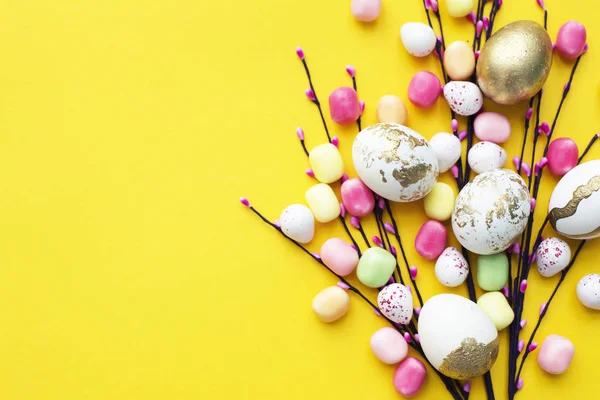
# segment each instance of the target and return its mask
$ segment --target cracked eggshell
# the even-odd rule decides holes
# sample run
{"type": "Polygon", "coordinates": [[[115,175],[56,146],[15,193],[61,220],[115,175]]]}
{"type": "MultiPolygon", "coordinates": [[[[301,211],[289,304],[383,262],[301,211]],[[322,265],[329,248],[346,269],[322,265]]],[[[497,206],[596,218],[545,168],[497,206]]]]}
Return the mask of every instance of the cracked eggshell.
{"type": "Polygon", "coordinates": [[[429,299],[423,306],[419,316],[419,334],[420,342],[426,357],[433,366],[443,374],[454,379],[467,380],[481,375],[490,370],[498,355],[499,345],[499,339],[497,330],[493,322],[485,312],[475,303],[461,296],[450,294],[440,294],[429,299]]]}
{"type": "Polygon", "coordinates": [[[474,145],[468,152],[468,163],[473,171],[478,174],[500,168],[506,163],[507,157],[506,151],[501,147],[494,143],[486,141],[482,141],[474,145]]]}
{"type": "Polygon", "coordinates": [[[419,134],[413,130],[402,125],[390,123],[378,123],[363,129],[354,140],[352,155],[355,168],[360,179],[374,192],[385,199],[398,202],[409,202],[421,199],[431,191],[437,180],[439,174],[438,161],[433,150],[427,141],[419,134]]]}
{"type": "Polygon", "coordinates": [[[452,218],[452,227],[457,240],[466,248],[473,253],[481,255],[495,254],[506,250],[518,237],[525,229],[530,212],[529,193],[523,179],[514,172],[504,169],[496,169],[477,176],[461,190],[457,198],[452,218]]]}
{"type": "Polygon", "coordinates": [[[469,273],[469,265],[459,250],[453,247],[447,247],[442,253],[437,260],[435,266],[435,274],[439,282],[446,287],[456,287],[464,283],[469,273]]]}

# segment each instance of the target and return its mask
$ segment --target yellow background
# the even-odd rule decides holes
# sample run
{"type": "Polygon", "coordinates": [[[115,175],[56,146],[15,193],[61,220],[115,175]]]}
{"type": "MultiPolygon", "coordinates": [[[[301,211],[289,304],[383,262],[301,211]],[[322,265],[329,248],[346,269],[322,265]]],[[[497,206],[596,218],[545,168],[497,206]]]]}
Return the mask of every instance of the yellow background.
{"type": "MultiPolygon", "coordinates": [[[[426,21],[420,0],[385,0],[379,21],[364,26],[351,18],[348,0],[199,0],[33,0],[0,2],[0,364],[0,399],[396,399],[391,380],[393,369],[376,361],[367,345],[370,335],[385,323],[354,297],[349,314],[337,324],[321,324],[311,312],[311,297],[336,281],[237,202],[243,194],[273,220],[285,206],[300,201],[312,181],[303,174],[307,164],[294,132],[297,125],[304,127],[309,149],[325,140],[315,107],[303,97],[307,82],[294,50],[299,44],[305,48],[318,92],[325,104],[329,91],[350,82],[343,69],[349,62],[357,67],[360,97],[366,100],[365,124],[375,123],[374,105],[381,94],[394,93],[405,99],[410,76],[423,68],[440,74],[435,58],[413,59],[402,49],[397,32],[405,21],[426,21]]],[[[597,271],[598,242],[586,248],[550,311],[537,339],[553,333],[569,336],[578,349],[569,373],[554,379],[541,372],[532,356],[524,371],[525,387],[518,398],[589,398],[597,392],[599,315],[580,306],[573,291],[580,276],[597,271]]],[[[587,25],[591,52],[583,60],[556,136],[571,136],[583,147],[600,126],[597,88],[600,39],[595,2],[549,0],[551,37],[565,19],[577,19],[587,25]]],[[[419,285],[426,298],[443,290],[433,277],[432,264],[416,256],[411,244],[418,227],[426,220],[420,203],[396,208],[411,262],[420,266],[419,285]]],[[[428,138],[449,126],[447,106],[441,99],[433,110],[423,111],[409,106],[409,125],[428,138]]],[[[543,119],[551,120],[571,65],[556,59],[544,98],[543,119]]],[[[530,331],[540,303],[546,299],[557,278],[542,281],[533,271],[526,304],[530,331]]],[[[519,18],[542,19],[535,1],[505,1],[496,26],[519,18]]],[[[472,37],[472,28],[465,21],[452,21],[443,11],[448,41],[472,37]]],[[[511,159],[520,143],[523,106],[504,110],[513,116],[514,134],[507,148],[511,159]]],[[[492,371],[498,398],[505,398],[506,347],[492,371]]],[[[330,125],[348,162],[355,127],[341,128],[330,125]]],[[[450,398],[431,371],[420,398],[450,398]]],[[[327,237],[343,234],[338,224],[321,228],[311,247],[316,250],[327,237]]],[[[555,179],[548,177],[540,203],[539,222],[555,179]]],[[[471,398],[482,399],[482,383],[478,378],[471,398]]]]}

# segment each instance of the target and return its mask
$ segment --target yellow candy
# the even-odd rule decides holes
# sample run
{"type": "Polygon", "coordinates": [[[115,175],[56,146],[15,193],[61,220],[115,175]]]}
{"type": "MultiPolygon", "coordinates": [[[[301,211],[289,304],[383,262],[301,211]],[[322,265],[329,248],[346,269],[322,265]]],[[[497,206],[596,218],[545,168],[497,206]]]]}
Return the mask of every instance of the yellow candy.
{"type": "Polygon", "coordinates": [[[474,10],[474,0],[447,0],[446,3],[447,9],[449,13],[452,17],[458,17],[456,18],[464,17],[474,10]]]}
{"type": "Polygon", "coordinates": [[[310,152],[309,159],[315,178],[321,182],[326,183],[331,183],[340,179],[344,172],[343,160],[339,151],[336,146],[330,143],[317,146],[310,152]]]}
{"type": "Polygon", "coordinates": [[[477,302],[477,303],[492,320],[498,331],[502,330],[510,325],[514,318],[514,313],[505,296],[500,292],[488,292],[480,297],[477,302]]]}
{"type": "Polygon", "coordinates": [[[440,221],[446,221],[451,217],[455,204],[456,196],[453,189],[445,183],[437,182],[430,193],[425,197],[424,202],[425,213],[429,218],[440,221]]]}
{"type": "Polygon", "coordinates": [[[307,202],[314,215],[316,220],[321,223],[327,223],[337,218],[340,214],[340,204],[335,194],[330,186],[324,183],[320,183],[313,186],[306,191],[305,196],[307,202]]]}
{"type": "Polygon", "coordinates": [[[333,322],[344,316],[348,311],[350,304],[350,298],[346,291],[336,286],[330,286],[319,293],[313,298],[312,305],[313,310],[322,321],[328,323],[333,322]]]}
{"type": "Polygon", "coordinates": [[[475,70],[475,57],[471,46],[467,43],[463,41],[455,41],[447,47],[443,60],[446,71],[451,79],[459,81],[468,80],[475,70]]]}

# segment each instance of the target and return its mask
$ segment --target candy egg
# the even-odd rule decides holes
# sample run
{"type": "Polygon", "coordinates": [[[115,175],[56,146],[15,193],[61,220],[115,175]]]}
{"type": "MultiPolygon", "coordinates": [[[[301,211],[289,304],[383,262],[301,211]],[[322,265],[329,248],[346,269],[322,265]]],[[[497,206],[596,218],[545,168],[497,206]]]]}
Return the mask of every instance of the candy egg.
{"type": "Polygon", "coordinates": [[[535,21],[516,21],[505,26],[490,37],[481,50],[476,69],[477,82],[482,92],[493,101],[500,104],[514,104],[531,98],[542,88],[549,74],[552,63],[552,42],[546,30],[535,21]]]}
{"type": "Polygon", "coordinates": [[[341,193],[342,201],[347,211],[352,215],[358,217],[363,217],[368,215],[373,211],[375,204],[373,193],[360,179],[353,178],[345,181],[341,186],[341,193]]]}
{"type": "Polygon", "coordinates": [[[396,260],[392,254],[381,248],[377,247],[372,247],[363,252],[360,258],[357,270],[357,277],[361,283],[368,287],[377,288],[384,286],[389,280],[393,273],[396,264],[396,260]]]}
{"type": "Polygon", "coordinates": [[[385,364],[395,364],[403,360],[406,356],[408,352],[408,346],[403,336],[396,329],[389,327],[384,327],[375,332],[371,337],[370,342],[371,349],[376,357],[385,364]]]}
{"type": "Polygon", "coordinates": [[[468,153],[468,162],[473,172],[479,174],[500,168],[504,165],[507,159],[507,154],[504,149],[492,142],[479,142],[470,149],[468,153]]]}
{"type": "Polygon", "coordinates": [[[454,379],[467,380],[488,372],[496,360],[498,355],[500,341],[494,323],[477,304],[461,296],[450,294],[442,294],[430,298],[423,306],[419,316],[419,336],[421,345],[426,357],[433,367],[443,374],[454,379]]]}
{"type": "Polygon", "coordinates": [[[407,325],[411,320],[413,312],[413,301],[411,291],[404,285],[394,283],[385,287],[379,292],[378,299],[378,306],[381,313],[386,317],[392,321],[399,324],[407,325]]]}
{"type": "Polygon", "coordinates": [[[376,20],[380,14],[381,8],[381,0],[351,0],[351,12],[355,19],[359,21],[366,22],[370,22],[376,20]]]}
{"type": "Polygon", "coordinates": [[[357,94],[353,88],[347,87],[340,87],[332,92],[329,97],[329,104],[331,119],[338,124],[343,125],[355,122],[359,118],[361,111],[357,94]]]}
{"type": "Polygon", "coordinates": [[[331,238],[324,243],[321,248],[320,255],[322,260],[328,268],[329,267],[335,274],[342,276],[346,276],[352,273],[357,266],[359,261],[358,253],[352,246],[343,240],[338,238],[331,238]]]}
{"type": "Polygon", "coordinates": [[[482,112],[475,118],[474,125],[474,131],[475,135],[479,140],[491,142],[499,144],[506,142],[509,138],[511,133],[511,126],[508,118],[501,114],[493,112],[482,112]]]}
{"type": "Polygon", "coordinates": [[[426,369],[424,364],[418,358],[409,357],[402,361],[398,366],[393,377],[393,385],[398,393],[405,398],[410,398],[418,394],[424,384],[426,377],[426,369]]]}
{"type": "Polygon", "coordinates": [[[430,141],[430,145],[434,152],[438,161],[439,171],[441,173],[448,171],[460,158],[462,149],[460,141],[456,136],[449,133],[440,132],[433,136],[430,141]]]}
{"type": "Polygon", "coordinates": [[[328,323],[338,320],[346,314],[350,305],[350,298],[346,291],[336,286],[330,286],[319,293],[313,298],[312,305],[313,310],[322,321],[328,323]]]}
{"type": "Polygon", "coordinates": [[[315,231],[315,219],[313,213],[307,206],[300,204],[293,204],[283,210],[280,216],[280,223],[282,232],[287,236],[295,241],[303,244],[308,243],[313,239],[315,231]]]}
{"type": "Polygon", "coordinates": [[[435,264],[435,274],[439,282],[446,287],[456,287],[464,283],[469,273],[469,265],[461,253],[455,247],[448,247],[441,254],[435,264]]]}
{"type": "Polygon", "coordinates": [[[420,71],[415,74],[409,83],[408,92],[409,100],[416,106],[422,108],[428,108],[434,105],[441,93],[441,84],[438,78],[432,73],[428,71],[420,71]]]}
{"type": "Polygon", "coordinates": [[[541,242],[537,250],[537,255],[536,259],[538,271],[543,277],[552,277],[566,268],[570,262],[571,256],[571,251],[569,245],[561,239],[557,238],[547,238],[541,242]]]}
{"type": "Polygon", "coordinates": [[[478,299],[477,303],[492,320],[497,330],[499,331],[509,326],[512,322],[514,318],[514,312],[508,302],[506,297],[500,292],[489,292],[484,294],[478,299]]]}
{"type": "Polygon", "coordinates": [[[552,141],[549,146],[547,154],[548,164],[548,168],[553,175],[562,177],[563,176],[572,169],[578,165],[579,155],[577,144],[571,138],[559,138],[552,141]]]}
{"type": "Polygon", "coordinates": [[[316,147],[310,152],[309,159],[312,169],[316,179],[324,183],[331,183],[340,179],[344,172],[343,160],[337,147],[329,142],[316,147]]]}
{"type": "Polygon", "coordinates": [[[573,239],[589,239],[600,237],[600,191],[600,159],[581,164],[570,171],[558,182],[551,196],[549,204],[549,220],[555,230],[563,236],[573,239]]]}
{"type": "Polygon", "coordinates": [[[355,138],[352,153],[354,166],[361,180],[373,191],[380,196],[386,199],[399,202],[408,202],[420,199],[427,195],[436,183],[438,175],[438,162],[435,154],[425,139],[412,129],[396,124],[379,123],[363,129],[355,138]]]}
{"type": "Polygon", "coordinates": [[[583,305],[589,308],[596,310],[600,310],[600,274],[590,274],[583,277],[579,282],[576,289],[577,294],[578,298],[583,305]]]}
{"type": "Polygon", "coordinates": [[[426,215],[430,218],[439,221],[445,221],[451,218],[455,203],[456,196],[451,186],[441,182],[437,182],[431,192],[424,198],[424,207],[426,215]]]}
{"type": "Polygon", "coordinates": [[[447,0],[446,5],[448,12],[452,17],[460,18],[466,16],[474,10],[475,4],[474,0],[447,0]]]}
{"type": "Polygon", "coordinates": [[[557,335],[549,335],[543,342],[538,353],[537,360],[540,367],[546,372],[550,374],[556,375],[564,373],[570,365],[575,353],[575,348],[572,342],[567,338],[557,335]]]}
{"type": "Polygon", "coordinates": [[[508,259],[505,253],[496,253],[498,254],[484,255],[479,255],[477,262],[477,282],[480,288],[487,291],[500,291],[508,281],[509,264],[508,259]]]}
{"type": "Polygon", "coordinates": [[[394,123],[403,125],[406,123],[407,115],[407,111],[404,102],[396,96],[392,95],[385,95],[378,101],[376,109],[377,119],[379,123],[394,123]]]}
{"type": "Polygon", "coordinates": [[[339,203],[335,194],[330,186],[326,184],[321,183],[313,186],[308,189],[305,194],[305,198],[317,221],[323,223],[329,222],[337,218],[340,214],[340,208],[339,203]]]}
{"type": "Polygon", "coordinates": [[[417,57],[423,57],[429,55],[435,48],[437,39],[435,33],[432,28],[427,25],[422,23],[410,22],[411,23],[406,23],[401,27],[400,32],[401,39],[404,46],[408,53],[417,57]]]}
{"type": "Polygon", "coordinates": [[[456,41],[447,46],[443,59],[445,70],[452,80],[459,81],[464,81],[469,79],[475,70],[475,57],[471,46],[467,43],[463,41],[456,41]]]}
{"type": "Polygon", "coordinates": [[[529,192],[525,183],[521,177],[514,172],[504,169],[496,169],[477,176],[461,190],[457,198],[452,218],[452,226],[455,236],[462,245],[473,253],[484,255],[499,253],[505,250],[516,240],[526,227],[530,211],[529,192]]]}
{"type": "Polygon", "coordinates": [[[561,26],[558,33],[556,43],[556,49],[562,58],[569,60],[574,60],[584,52],[587,36],[585,26],[577,21],[568,21],[561,26]]]}
{"type": "Polygon", "coordinates": [[[445,226],[437,221],[431,220],[424,223],[417,234],[415,241],[415,249],[421,256],[429,260],[433,260],[440,256],[446,246],[447,236],[447,232],[445,226]]]}
{"type": "Polygon", "coordinates": [[[470,116],[475,114],[483,107],[483,96],[479,87],[471,82],[461,81],[453,81],[448,83],[444,87],[444,95],[451,109],[458,114],[464,116],[470,116]]]}

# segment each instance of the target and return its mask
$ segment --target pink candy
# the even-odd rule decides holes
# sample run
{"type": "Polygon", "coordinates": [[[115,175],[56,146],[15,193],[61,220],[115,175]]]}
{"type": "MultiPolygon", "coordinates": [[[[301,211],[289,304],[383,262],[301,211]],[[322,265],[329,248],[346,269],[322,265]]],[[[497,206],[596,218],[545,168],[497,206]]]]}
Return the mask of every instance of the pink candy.
{"type": "Polygon", "coordinates": [[[567,338],[557,335],[549,335],[542,344],[539,351],[537,359],[538,363],[542,369],[548,373],[556,375],[564,373],[570,365],[574,355],[575,348],[572,342],[567,338]]]}
{"type": "Polygon", "coordinates": [[[585,50],[587,36],[585,26],[576,21],[569,21],[561,26],[558,33],[556,43],[556,49],[562,57],[568,60],[573,60],[580,56],[585,50]]]}
{"type": "Polygon", "coordinates": [[[373,21],[378,18],[381,10],[381,0],[351,0],[351,11],[353,16],[359,21],[365,22],[369,22],[373,21]]]}
{"type": "Polygon", "coordinates": [[[445,226],[438,221],[430,220],[423,224],[418,233],[415,240],[415,247],[417,252],[423,257],[429,260],[434,260],[439,257],[446,247],[447,233],[445,226]]]}
{"type": "Polygon", "coordinates": [[[415,106],[423,108],[428,108],[434,105],[441,93],[442,93],[441,84],[437,76],[430,72],[426,71],[421,71],[414,75],[410,82],[408,89],[408,95],[409,99],[415,106]]]}
{"type": "Polygon", "coordinates": [[[551,142],[548,148],[547,158],[548,160],[548,167],[551,173],[556,176],[563,176],[577,165],[579,154],[577,146],[575,142],[569,138],[559,138],[551,142]]]}
{"type": "Polygon", "coordinates": [[[398,393],[407,398],[415,396],[421,389],[425,381],[426,375],[426,369],[423,363],[420,360],[410,357],[403,360],[399,365],[394,373],[393,382],[395,388],[398,393]]]}
{"type": "Polygon", "coordinates": [[[359,178],[353,178],[345,181],[341,186],[341,193],[342,201],[347,211],[352,215],[358,217],[363,217],[368,215],[373,211],[375,204],[373,193],[359,178]]]}
{"type": "Polygon", "coordinates": [[[321,248],[320,256],[325,265],[338,275],[341,276],[346,276],[352,273],[358,265],[359,259],[357,251],[349,244],[343,240],[338,238],[331,238],[324,243],[321,248]]]}
{"type": "Polygon", "coordinates": [[[357,94],[353,88],[347,87],[340,87],[332,92],[329,97],[329,104],[331,119],[338,124],[343,125],[355,122],[359,117],[361,113],[360,107],[357,94]]]}
{"type": "Polygon", "coordinates": [[[511,126],[509,120],[504,115],[493,112],[483,112],[476,117],[474,123],[474,131],[476,136],[479,140],[492,142],[498,144],[506,142],[509,138],[511,133],[511,126]]]}
{"type": "Polygon", "coordinates": [[[403,336],[397,330],[390,327],[384,327],[375,332],[371,337],[370,342],[371,349],[376,357],[385,364],[395,364],[403,360],[406,356],[408,352],[408,346],[403,336]]]}

